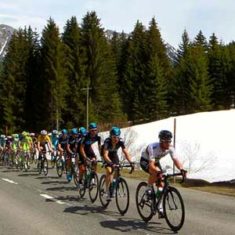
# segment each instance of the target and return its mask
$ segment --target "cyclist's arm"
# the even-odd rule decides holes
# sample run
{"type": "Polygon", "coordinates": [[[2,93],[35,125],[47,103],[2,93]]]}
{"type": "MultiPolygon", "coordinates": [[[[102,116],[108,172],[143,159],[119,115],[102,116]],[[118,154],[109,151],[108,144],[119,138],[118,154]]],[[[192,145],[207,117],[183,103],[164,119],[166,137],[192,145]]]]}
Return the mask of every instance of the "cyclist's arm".
{"type": "Polygon", "coordinates": [[[123,150],[122,148],[122,151],[124,154],[129,163],[131,163],[131,157],[129,153],[125,147],[123,150]]]}
{"type": "Polygon", "coordinates": [[[60,143],[58,143],[58,150],[61,152],[65,151],[62,149],[64,148],[62,148],[60,143]]]}
{"type": "Polygon", "coordinates": [[[183,169],[183,165],[182,164],[177,158],[173,158],[173,161],[176,166],[179,170],[182,170],[183,169]]]}
{"type": "Polygon", "coordinates": [[[84,144],[81,144],[80,147],[80,152],[82,156],[84,159],[85,161],[87,157],[86,158],[86,154],[84,148],[84,144]]]}
{"type": "Polygon", "coordinates": [[[70,147],[70,146],[69,142],[66,147],[68,152],[68,153],[73,154],[73,152],[70,147]]]}
{"type": "Polygon", "coordinates": [[[112,161],[110,159],[108,155],[108,150],[104,148],[103,153],[103,157],[106,163],[112,163],[112,161]]]}

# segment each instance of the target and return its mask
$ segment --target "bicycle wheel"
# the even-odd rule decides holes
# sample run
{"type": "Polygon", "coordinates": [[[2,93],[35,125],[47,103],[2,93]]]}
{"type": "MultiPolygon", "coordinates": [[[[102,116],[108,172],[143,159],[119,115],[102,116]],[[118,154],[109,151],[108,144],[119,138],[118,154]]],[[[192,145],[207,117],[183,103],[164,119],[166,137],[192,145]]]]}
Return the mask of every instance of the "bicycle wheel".
{"type": "Polygon", "coordinates": [[[63,160],[60,158],[58,158],[56,162],[56,169],[58,177],[61,177],[63,173],[64,168],[63,164],[63,160]]]}
{"type": "Polygon", "coordinates": [[[149,195],[146,194],[146,190],[147,184],[146,182],[142,182],[137,186],[136,195],[136,202],[137,210],[140,216],[146,223],[151,220],[154,214],[152,209],[154,204],[153,204],[155,199],[154,198],[150,198],[149,195]]]}
{"type": "Polygon", "coordinates": [[[78,170],[74,167],[76,166],[72,165],[72,171],[74,183],[77,188],[79,184],[79,175],[78,170]]]}
{"type": "Polygon", "coordinates": [[[98,194],[98,189],[99,183],[98,176],[96,172],[93,172],[92,171],[90,180],[89,185],[89,196],[92,203],[94,203],[96,201],[98,194]]]}
{"type": "Polygon", "coordinates": [[[83,184],[79,185],[79,193],[81,198],[83,198],[86,192],[87,185],[86,174],[85,172],[83,175],[82,182],[82,183],[83,184]]]}
{"type": "Polygon", "coordinates": [[[48,161],[46,157],[45,156],[42,163],[44,164],[42,164],[43,170],[45,177],[48,173],[48,161]]]}
{"type": "Polygon", "coordinates": [[[24,171],[26,171],[27,172],[29,168],[29,163],[27,158],[25,156],[24,165],[24,171]]]}
{"type": "Polygon", "coordinates": [[[38,165],[37,163],[38,167],[38,171],[40,175],[42,172],[42,162],[43,164],[42,159],[41,159],[39,160],[38,161],[38,165]]]}
{"type": "Polygon", "coordinates": [[[173,187],[169,187],[165,194],[164,193],[163,202],[163,207],[165,215],[165,219],[170,228],[175,232],[179,230],[180,230],[184,223],[185,217],[185,210],[183,200],[178,190],[177,189],[173,187]]]}
{"type": "Polygon", "coordinates": [[[99,186],[99,195],[100,201],[103,207],[105,208],[109,205],[110,201],[108,199],[107,201],[106,188],[106,175],[102,175],[100,179],[99,186]]]}
{"type": "Polygon", "coordinates": [[[124,215],[127,211],[129,207],[129,189],[127,183],[125,179],[120,177],[118,180],[116,188],[116,204],[119,211],[121,215],[124,215]]]}

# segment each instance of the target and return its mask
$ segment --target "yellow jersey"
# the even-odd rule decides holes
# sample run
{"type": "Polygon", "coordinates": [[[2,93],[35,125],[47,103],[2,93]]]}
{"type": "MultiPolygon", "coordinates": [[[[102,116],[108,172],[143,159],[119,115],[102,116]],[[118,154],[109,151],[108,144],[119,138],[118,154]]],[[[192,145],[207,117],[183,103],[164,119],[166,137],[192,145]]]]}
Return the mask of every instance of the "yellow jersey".
{"type": "Polygon", "coordinates": [[[51,140],[49,136],[47,135],[39,135],[38,138],[38,143],[39,141],[41,145],[44,145],[48,143],[51,143],[51,140]]]}

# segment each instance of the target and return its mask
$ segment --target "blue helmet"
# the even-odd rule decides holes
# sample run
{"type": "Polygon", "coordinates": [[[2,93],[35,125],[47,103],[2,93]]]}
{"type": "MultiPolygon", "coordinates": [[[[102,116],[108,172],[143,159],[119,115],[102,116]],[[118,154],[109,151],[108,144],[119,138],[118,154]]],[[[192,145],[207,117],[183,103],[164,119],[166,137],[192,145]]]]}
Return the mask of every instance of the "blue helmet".
{"type": "Polygon", "coordinates": [[[95,122],[91,122],[89,125],[89,129],[97,129],[97,124],[95,122]]]}
{"type": "Polygon", "coordinates": [[[84,136],[87,134],[87,131],[85,127],[80,127],[79,129],[79,133],[84,136]]]}
{"type": "Polygon", "coordinates": [[[120,128],[113,126],[110,131],[110,136],[120,136],[121,132],[120,128]]]}
{"type": "Polygon", "coordinates": [[[78,129],[77,128],[73,128],[71,131],[71,134],[74,135],[78,134],[78,129]]]}
{"type": "Polygon", "coordinates": [[[64,135],[68,134],[68,133],[67,129],[62,129],[61,133],[64,135]]]}

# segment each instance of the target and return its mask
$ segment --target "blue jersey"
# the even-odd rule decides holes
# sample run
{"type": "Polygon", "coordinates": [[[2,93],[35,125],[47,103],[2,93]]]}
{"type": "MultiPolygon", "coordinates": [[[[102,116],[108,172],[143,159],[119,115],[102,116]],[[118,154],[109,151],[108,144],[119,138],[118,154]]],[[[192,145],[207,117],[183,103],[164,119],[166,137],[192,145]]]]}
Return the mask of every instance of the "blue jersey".
{"type": "Polygon", "coordinates": [[[57,135],[52,135],[51,138],[52,145],[55,150],[57,149],[58,145],[58,139],[57,135]]]}

